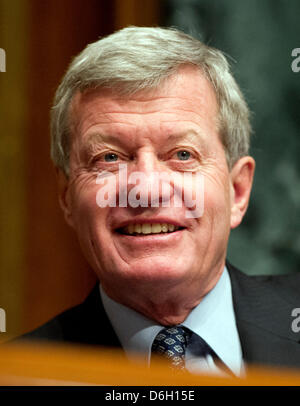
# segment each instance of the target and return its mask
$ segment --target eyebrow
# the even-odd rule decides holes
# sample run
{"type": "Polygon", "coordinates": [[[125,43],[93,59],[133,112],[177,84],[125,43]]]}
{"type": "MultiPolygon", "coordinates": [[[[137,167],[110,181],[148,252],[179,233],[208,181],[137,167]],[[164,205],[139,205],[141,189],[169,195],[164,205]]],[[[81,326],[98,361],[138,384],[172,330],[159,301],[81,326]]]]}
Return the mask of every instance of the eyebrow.
{"type": "Polygon", "coordinates": [[[201,131],[198,131],[194,129],[188,129],[184,131],[177,133],[173,133],[171,134],[167,137],[166,142],[175,142],[184,141],[186,140],[191,142],[195,144],[200,144],[204,142],[205,138],[204,133],[203,135],[201,131]]]}
{"type": "MultiPolygon", "coordinates": [[[[201,132],[194,129],[188,129],[181,132],[176,133],[172,133],[167,136],[166,141],[173,141],[171,140],[178,141],[184,139],[191,140],[189,141],[197,142],[199,139],[204,140],[204,136],[201,132]]],[[[88,146],[92,144],[99,143],[106,143],[123,144],[119,136],[108,134],[104,134],[97,132],[98,133],[93,133],[89,135],[85,143],[88,146]]]]}
{"type": "MultiPolygon", "coordinates": [[[[108,144],[115,145],[120,147],[124,147],[121,137],[115,135],[96,132],[89,135],[83,146],[83,155],[89,155],[97,149],[99,145],[103,145],[108,144]]],[[[178,142],[187,141],[197,145],[202,146],[206,144],[204,142],[205,138],[202,132],[192,129],[188,129],[181,132],[175,133],[171,133],[166,137],[165,141],[165,145],[174,144],[178,142]]]]}
{"type": "Polygon", "coordinates": [[[121,146],[122,142],[119,137],[107,134],[103,134],[98,132],[97,133],[93,133],[88,136],[83,145],[82,151],[84,155],[88,155],[94,152],[95,150],[99,145],[110,144],[121,146]]]}
{"type": "Polygon", "coordinates": [[[120,144],[121,142],[119,138],[115,136],[107,134],[103,134],[98,132],[97,133],[93,133],[89,135],[85,143],[85,145],[89,146],[90,145],[100,143],[113,143],[120,144]]]}

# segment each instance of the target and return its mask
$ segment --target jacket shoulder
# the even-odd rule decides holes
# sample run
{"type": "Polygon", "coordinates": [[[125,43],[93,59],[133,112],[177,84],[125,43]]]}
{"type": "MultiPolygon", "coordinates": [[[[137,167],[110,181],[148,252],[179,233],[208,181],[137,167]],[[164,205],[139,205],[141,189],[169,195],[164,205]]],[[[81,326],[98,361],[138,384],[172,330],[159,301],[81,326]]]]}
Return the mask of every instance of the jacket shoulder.
{"type": "Polygon", "coordinates": [[[83,304],[80,304],[59,314],[45,323],[31,331],[28,332],[17,338],[15,341],[26,340],[64,341],[65,341],[67,330],[68,332],[68,326],[74,323],[76,324],[80,319],[80,315],[82,311],[83,304]]]}
{"type": "Polygon", "coordinates": [[[294,317],[293,316],[294,309],[300,307],[300,294],[299,290],[300,282],[300,274],[296,273],[284,275],[277,275],[249,276],[241,272],[231,265],[227,266],[231,280],[233,305],[235,313],[236,322],[240,338],[244,360],[248,363],[299,368],[300,364],[300,337],[298,329],[293,328],[294,317]]]}
{"type": "Polygon", "coordinates": [[[27,333],[16,339],[17,341],[22,340],[27,340],[60,341],[72,343],[92,345],[99,345],[111,347],[119,347],[120,343],[104,310],[100,296],[98,283],[93,289],[84,302],[63,312],[36,329],[27,333]]]}
{"type": "Polygon", "coordinates": [[[244,299],[247,299],[252,302],[260,303],[264,301],[263,294],[268,296],[265,298],[269,301],[278,299],[296,307],[300,305],[300,272],[296,272],[282,275],[248,275],[227,262],[227,267],[229,271],[230,277],[235,291],[239,291],[239,296],[243,296],[244,299]]]}

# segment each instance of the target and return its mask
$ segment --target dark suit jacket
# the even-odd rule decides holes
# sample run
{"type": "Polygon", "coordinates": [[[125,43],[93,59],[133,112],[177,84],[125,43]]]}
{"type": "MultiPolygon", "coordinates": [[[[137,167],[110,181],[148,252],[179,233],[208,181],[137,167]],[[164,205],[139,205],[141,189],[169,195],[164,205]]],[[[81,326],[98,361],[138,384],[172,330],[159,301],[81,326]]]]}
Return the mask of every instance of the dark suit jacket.
{"type": "MultiPolygon", "coordinates": [[[[241,343],[244,360],[246,364],[284,366],[300,368],[300,333],[293,332],[292,327],[293,318],[291,314],[294,308],[300,308],[300,273],[276,276],[247,276],[228,263],[227,264],[232,286],[232,294],[237,326],[241,343]]],[[[42,339],[102,346],[109,347],[120,347],[121,345],[104,310],[100,296],[97,284],[85,301],[81,304],[64,312],[35,330],[24,335],[22,339],[42,339]]]]}

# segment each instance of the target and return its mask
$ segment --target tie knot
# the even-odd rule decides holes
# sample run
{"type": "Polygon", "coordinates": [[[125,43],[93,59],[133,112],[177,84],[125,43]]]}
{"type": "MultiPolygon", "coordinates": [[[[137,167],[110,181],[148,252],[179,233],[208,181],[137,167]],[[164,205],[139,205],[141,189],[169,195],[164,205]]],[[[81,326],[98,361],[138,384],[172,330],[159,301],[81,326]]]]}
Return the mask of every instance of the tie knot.
{"type": "Polygon", "coordinates": [[[158,334],[154,340],[152,347],[152,353],[161,355],[170,361],[172,367],[183,369],[184,367],[184,359],[186,347],[188,343],[191,333],[186,327],[179,326],[163,328],[158,334]]]}

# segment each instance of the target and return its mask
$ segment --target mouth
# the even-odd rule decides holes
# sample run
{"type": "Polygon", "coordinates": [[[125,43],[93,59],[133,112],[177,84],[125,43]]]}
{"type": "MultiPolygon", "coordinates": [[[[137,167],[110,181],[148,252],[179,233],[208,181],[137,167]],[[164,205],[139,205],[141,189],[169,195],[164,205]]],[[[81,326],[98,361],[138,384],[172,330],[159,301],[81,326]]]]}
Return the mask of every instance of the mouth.
{"type": "Polygon", "coordinates": [[[137,223],[135,224],[129,224],[123,227],[116,229],[116,231],[120,234],[132,236],[141,236],[160,235],[164,235],[177,232],[184,229],[185,227],[178,226],[170,223],[137,223]]]}

